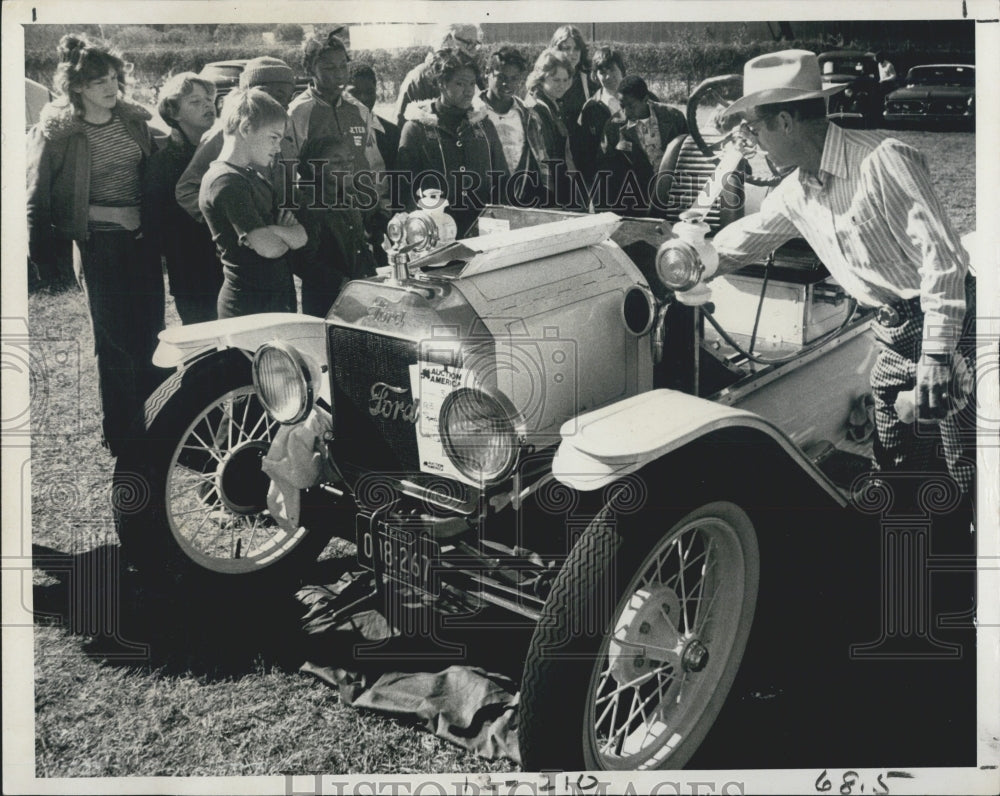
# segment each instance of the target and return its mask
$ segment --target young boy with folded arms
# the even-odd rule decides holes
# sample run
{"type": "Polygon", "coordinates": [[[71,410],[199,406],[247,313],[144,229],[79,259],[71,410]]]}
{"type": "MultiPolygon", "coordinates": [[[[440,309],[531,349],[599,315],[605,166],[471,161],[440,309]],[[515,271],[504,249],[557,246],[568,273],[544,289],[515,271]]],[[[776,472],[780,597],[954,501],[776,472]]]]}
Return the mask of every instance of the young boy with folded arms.
{"type": "Polygon", "coordinates": [[[287,117],[281,105],[262,90],[254,88],[244,91],[235,91],[226,97],[221,118],[224,137],[223,148],[202,179],[199,197],[199,207],[208,225],[223,264],[224,283],[218,297],[218,316],[224,318],[267,312],[295,312],[297,304],[288,252],[307,244],[307,233],[289,209],[279,209],[274,187],[261,175],[279,152],[287,117]]]}

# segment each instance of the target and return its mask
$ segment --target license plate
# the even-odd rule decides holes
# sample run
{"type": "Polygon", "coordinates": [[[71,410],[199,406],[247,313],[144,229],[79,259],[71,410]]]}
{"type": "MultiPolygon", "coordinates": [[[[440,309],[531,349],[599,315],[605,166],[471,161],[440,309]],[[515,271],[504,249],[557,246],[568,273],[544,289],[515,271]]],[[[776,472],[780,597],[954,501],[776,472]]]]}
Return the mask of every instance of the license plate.
{"type": "Polygon", "coordinates": [[[357,516],[357,558],[360,565],[371,570],[380,571],[388,578],[436,596],[441,589],[434,572],[434,563],[439,555],[440,545],[421,529],[411,529],[392,526],[378,520],[373,521],[370,516],[362,514],[357,516]]]}

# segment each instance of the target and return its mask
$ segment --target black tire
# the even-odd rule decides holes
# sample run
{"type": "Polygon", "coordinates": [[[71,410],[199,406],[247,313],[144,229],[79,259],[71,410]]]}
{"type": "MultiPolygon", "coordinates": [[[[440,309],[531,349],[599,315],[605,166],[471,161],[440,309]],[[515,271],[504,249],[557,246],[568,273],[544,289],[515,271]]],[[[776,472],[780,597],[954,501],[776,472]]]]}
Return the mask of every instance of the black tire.
{"type": "Polygon", "coordinates": [[[531,641],[524,669],[519,710],[519,739],[522,762],[526,770],[587,770],[681,768],[698,748],[722,708],[742,658],[756,606],[760,561],[755,531],[746,513],[732,502],[716,501],[673,514],[674,521],[651,513],[617,516],[606,507],[580,538],[557,577],[531,641]],[[687,549],[686,579],[700,574],[699,602],[678,596],[680,576],[665,576],[670,559],[687,549]],[[618,711],[626,699],[657,700],[646,714],[618,723],[618,711]],[[655,573],[664,583],[639,580],[661,553],[655,573]],[[700,620],[697,609],[706,589],[715,596],[700,620]],[[639,736],[644,727],[658,733],[651,743],[639,736]],[[703,556],[705,572],[691,573],[698,556],[703,556]],[[666,619],[672,608],[681,632],[666,619]],[[707,648],[707,664],[700,654],[707,648]],[[659,640],[659,650],[649,639],[659,640]]]}
{"type": "Polygon", "coordinates": [[[147,401],[141,427],[116,464],[113,489],[116,527],[126,558],[149,577],[173,586],[181,579],[187,584],[228,590],[268,588],[293,582],[315,560],[331,537],[329,528],[305,528],[292,535],[281,529],[265,510],[269,480],[259,466],[279,425],[266,415],[253,390],[250,359],[243,351],[229,350],[199,360],[168,378],[147,401]]]}

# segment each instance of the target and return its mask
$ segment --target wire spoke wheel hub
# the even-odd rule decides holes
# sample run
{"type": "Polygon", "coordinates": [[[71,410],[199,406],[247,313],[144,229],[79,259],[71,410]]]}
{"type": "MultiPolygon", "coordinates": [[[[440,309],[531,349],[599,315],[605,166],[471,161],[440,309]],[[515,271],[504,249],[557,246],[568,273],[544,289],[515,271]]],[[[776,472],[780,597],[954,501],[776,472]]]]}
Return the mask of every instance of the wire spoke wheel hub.
{"type": "Polygon", "coordinates": [[[216,487],[223,504],[233,513],[243,515],[253,515],[264,511],[267,507],[266,499],[270,480],[261,469],[261,462],[269,448],[269,443],[257,440],[252,440],[240,444],[227,455],[217,471],[216,478],[216,487]]]}
{"type": "Polygon", "coordinates": [[[248,385],[230,391],[200,411],[182,435],[168,467],[165,500],[170,530],[184,553],[207,569],[224,572],[247,572],[264,566],[284,554],[297,543],[299,534],[290,534],[275,522],[267,510],[267,496],[270,480],[261,469],[261,461],[269,449],[278,424],[267,415],[256,396],[252,386],[248,385]]]}
{"type": "Polygon", "coordinates": [[[746,591],[744,553],[738,533],[726,517],[710,516],[691,520],[662,539],[642,562],[618,605],[614,627],[593,670],[586,719],[590,747],[605,768],[659,768],[705,715],[736,645],[746,591]]]}

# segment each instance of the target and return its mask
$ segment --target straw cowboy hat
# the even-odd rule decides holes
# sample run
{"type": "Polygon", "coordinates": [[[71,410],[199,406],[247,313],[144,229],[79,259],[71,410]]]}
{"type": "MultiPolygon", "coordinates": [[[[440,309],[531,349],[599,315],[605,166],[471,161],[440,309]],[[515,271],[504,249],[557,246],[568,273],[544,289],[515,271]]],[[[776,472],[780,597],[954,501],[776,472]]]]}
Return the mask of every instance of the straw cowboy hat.
{"type": "Polygon", "coordinates": [[[804,50],[787,50],[755,57],[747,62],[744,69],[744,95],[725,111],[724,116],[745,112],[754,107],[767,104],[797,101],[829,96],[846,88],[846,84],[823,87],[817,56],[812,52],[804,50]]]}

